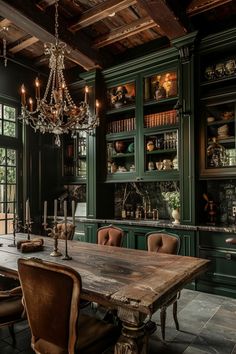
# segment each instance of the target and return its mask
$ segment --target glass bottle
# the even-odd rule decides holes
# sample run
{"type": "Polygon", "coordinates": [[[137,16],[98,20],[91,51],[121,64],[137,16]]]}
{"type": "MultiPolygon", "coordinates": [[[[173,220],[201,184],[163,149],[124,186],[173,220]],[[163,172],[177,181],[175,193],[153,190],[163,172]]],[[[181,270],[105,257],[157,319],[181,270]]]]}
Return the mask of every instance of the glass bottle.
{"type": "Polygon", "coordinates": [[[224,146],[218,143],[217,144],[216,137],[214,137],[212,138],[212,142],[207,148],[207,155],[208,167],[222,167],[224,164],[226,153],[224,146]]]}

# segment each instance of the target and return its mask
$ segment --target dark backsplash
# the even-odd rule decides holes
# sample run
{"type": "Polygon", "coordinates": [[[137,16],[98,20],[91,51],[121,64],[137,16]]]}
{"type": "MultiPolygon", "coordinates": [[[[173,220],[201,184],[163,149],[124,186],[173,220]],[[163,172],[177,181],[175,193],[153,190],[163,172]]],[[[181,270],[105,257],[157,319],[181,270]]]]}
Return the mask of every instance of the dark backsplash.
{"type": "Polygon", "coordinates": [[[179,190],[179,186],[178,182],[168,181],[166,182],[151,182],[141,183],[137,182],[131,183],[120,183],[115,185],[115,218],[122,218],[122,211],[123,207],[127,210],[131,210],[131,216],[129,212],[129,218],[135,218],[135,212],[138,206],[143,207],[145,202],[150,204],[150,210],[158,209],[159,219],[170,219],[170,210],[166,202],[163,198],[162,193],[163,192],[179,190]]]}
{"type": "MultiPolygon", "coordinates": [[[[209,200],[213,200],[216,205],[216,223],[218,224],[231,225],[235,225],[236,221],[236,217],[233,214],[233,206],[236,207],[236,180],[230,180],[221,180],[207,181],[206,189],[206,193],[209,199],[209,200]]],[[[205,220],[207,223],[207,215],[205,215],[205,220]]],[[[207,202],[205,202],[206,207],[207,202]]]]}

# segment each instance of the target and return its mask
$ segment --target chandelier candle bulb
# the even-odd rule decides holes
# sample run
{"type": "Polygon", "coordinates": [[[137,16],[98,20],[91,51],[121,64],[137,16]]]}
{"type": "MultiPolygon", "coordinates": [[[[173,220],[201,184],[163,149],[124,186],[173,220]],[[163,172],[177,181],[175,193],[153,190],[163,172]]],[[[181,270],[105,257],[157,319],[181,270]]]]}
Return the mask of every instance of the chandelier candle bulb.
{"type": "Polygon", "coordinates": [[[22,84],[21,87],[21,102],[24,107],[26,103],[26,95],[25,97],[26,92],[24,84],[22,84]]]}
{"type": "Polygon", "coordinates": [[[31,113],[33,110],[33,100],[30,96],[29,101],[29,109],[31,113]]]}
{"type": "Polygon", "coordinates": [[[46,225],[47,217],[47,201],[44,201],[44,222],[43,220],[44,225],[46,225]]]}
{"type": "Polygon", "coordinates": [[[88,103],[88,94],[89,90],[88,86],[85,86],[85,98],[84,99],[85,103],[88,103]]]}
{"type": "Polygon", "coordinates": [[[58,222],[57,221],[57,199],[55,199],[54,202],[54,223],[58,222]]]}
{"type": "Polygon", "coordinates": [[[35,95],[37,100],[40,100],[40,83],[38,78],[35,79],[35,84],[36,90],[35,95]]]}
{"type": "Polygon", "coordinates": [[[100,101],[96,100],[96,105],[95,112],[96,116],[98,116],[99,108],[99,102],[100,101]]]}

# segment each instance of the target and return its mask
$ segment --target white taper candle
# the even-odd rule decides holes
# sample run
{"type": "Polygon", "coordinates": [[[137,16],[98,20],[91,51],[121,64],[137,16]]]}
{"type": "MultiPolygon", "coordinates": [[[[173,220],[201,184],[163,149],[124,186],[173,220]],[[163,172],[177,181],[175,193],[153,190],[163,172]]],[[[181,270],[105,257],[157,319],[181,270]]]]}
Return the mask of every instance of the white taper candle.
{"type": "Polygon", "coordinates": [[[47,201],[44,201],[44,217],[43,221],[44,225],[46,225],[47,217],[47,201]]]}
{"type": "Polygon", "coordinates": [[[72,222],[74,226],[75,224],[75,202],[76,201],[72,200],[72,222]]]}
{"type": "Polygon", "coordinates": [[[58,222],[57,221],[57,199],[54,199],[54,223],[58,222]]]}
{"type": "Polygon", "coordinates": [[[67,202],[68,201],[64,200],[64,219],[66,225],[67,223],[67,202]]]}

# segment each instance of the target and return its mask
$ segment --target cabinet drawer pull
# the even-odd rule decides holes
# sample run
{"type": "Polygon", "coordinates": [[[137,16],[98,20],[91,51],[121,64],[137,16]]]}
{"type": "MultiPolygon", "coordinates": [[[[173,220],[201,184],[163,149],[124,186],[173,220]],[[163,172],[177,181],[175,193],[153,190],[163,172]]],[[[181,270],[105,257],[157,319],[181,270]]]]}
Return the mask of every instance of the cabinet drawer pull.
{"type": "Polygon", "coordinates": [[[226,253],[225,256],[226,260],[232,260],[232,254],[230,253],[226,253]]]}

